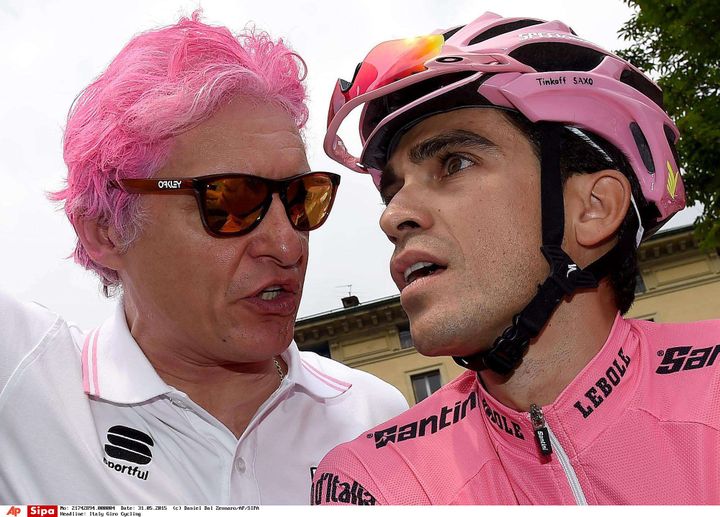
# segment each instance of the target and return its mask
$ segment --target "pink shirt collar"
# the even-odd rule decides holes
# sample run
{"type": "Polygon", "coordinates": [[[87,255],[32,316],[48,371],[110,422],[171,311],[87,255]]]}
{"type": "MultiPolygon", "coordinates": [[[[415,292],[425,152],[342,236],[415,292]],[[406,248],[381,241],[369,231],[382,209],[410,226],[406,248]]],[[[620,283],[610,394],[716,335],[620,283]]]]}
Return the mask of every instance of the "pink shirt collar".
{"type": "MultiPolygon", "coordinates": [[[[634,397],[641,374],[641,358],[642,352],[639,339],[629,323],[618,314],[605,343],[599,352],[561,393],[554,402],[541,408],[547,423],[555,435],[565,443],[572,443],[578,452],[593,441],[610,426],[623,424],[617,421],[629,400],[634,397]]],[[[522,411],[516,411],[505,406],[492,397],[485,389],[480,382],[476,381],[478,404],[489,434],[495,438],[497,443],[513,449],[523,449],[532,454],[539,454],[529,413],[529,407],[522,411]]]]}

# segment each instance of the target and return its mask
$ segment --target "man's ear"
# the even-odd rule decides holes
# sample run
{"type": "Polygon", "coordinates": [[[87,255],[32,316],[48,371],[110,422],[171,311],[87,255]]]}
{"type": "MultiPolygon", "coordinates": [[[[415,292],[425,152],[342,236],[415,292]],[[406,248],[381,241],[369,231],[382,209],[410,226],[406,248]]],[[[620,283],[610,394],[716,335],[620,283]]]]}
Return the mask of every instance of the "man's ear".
{"type": "Polygon", "coordinates": [[[85,250],[93,261],[103,266],[117,271],[121,269],[123,252],[122,254],[120,247],[115,244],[118,242],[118,237],[114,229],[94,218],[81,217],[74,225],[77,235],[85,250]]]}
{"type": "Polygon", "coordinates": [[[567,180],[565,188],[566,210],[566,224],[573,229],[574,239],[581,247],[594,248],[610,240],[618,231],[630,207],[631,187],[628,178],[617,170],[608,169],[592,173],[574,175],[567,180]]]}

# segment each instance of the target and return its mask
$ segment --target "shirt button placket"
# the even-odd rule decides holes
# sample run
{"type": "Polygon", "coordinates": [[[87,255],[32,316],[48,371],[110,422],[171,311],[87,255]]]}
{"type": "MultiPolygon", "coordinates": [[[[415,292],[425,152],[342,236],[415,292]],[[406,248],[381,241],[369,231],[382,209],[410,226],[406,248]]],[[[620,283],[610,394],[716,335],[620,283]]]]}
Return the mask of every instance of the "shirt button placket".
{"type": "Polygon", "coordinates": [[[237,457],[234,462],[234,466],[236,471],[240,474],[244,474],[246,470],[246,464],[243,458],[241,457],[237,457]]]}

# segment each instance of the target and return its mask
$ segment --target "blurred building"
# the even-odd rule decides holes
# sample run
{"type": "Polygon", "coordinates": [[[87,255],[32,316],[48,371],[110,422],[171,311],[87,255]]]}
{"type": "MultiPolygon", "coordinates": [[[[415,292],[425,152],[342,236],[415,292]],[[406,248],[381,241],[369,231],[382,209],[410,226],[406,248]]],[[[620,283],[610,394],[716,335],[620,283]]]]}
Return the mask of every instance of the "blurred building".
{"type": "MultiPolygon", "coordinates": [[[[424,398],[464,371],[448,357],[425,357],[416,352],[411,337],[407,318],[397,295],[364,303],[352,296],[343,299],[343,308],[315,315],[298,320],[295,331],[295,339],[301,350],[311,350],[377,376],[396,386],[405,396],[411,405],[424,398]]],[[[635,318],[650,319],[658,322],[685,321],[720,318],[720,261],[718,250],[704,251],[699,249],[691,227],[682,227],[657,234],[641,245],[639,252],[640,278],[638,282],[636,301],[627,316],[635,318]]]]}

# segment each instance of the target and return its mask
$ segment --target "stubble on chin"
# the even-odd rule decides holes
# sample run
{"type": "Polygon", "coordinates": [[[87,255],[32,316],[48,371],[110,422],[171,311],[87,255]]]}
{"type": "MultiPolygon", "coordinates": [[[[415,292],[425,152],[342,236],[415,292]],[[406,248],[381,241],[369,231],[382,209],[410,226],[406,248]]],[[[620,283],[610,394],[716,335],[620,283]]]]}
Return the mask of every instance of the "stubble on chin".
{"type": "Polygon", "coordinates": [[[421,354],[428,356],[466,356],[488,350],[511,322],[511,318],[485,307],[473,307],[467,306],[459,311],[444,310],[437,306],[433,309],[427,310],[420,314],[413,314],[410,318],[412,336],[415,347],[421,354]]]}
{"type": "Polygon", "coordinates": [[[454,356],[471,354],[478,344],[473,328],[473,319],[466,315],[438,312],[432,315],[426,313],[422,317],[410,318],[412,336],[415,347],[423,356],[454,356]]]}

